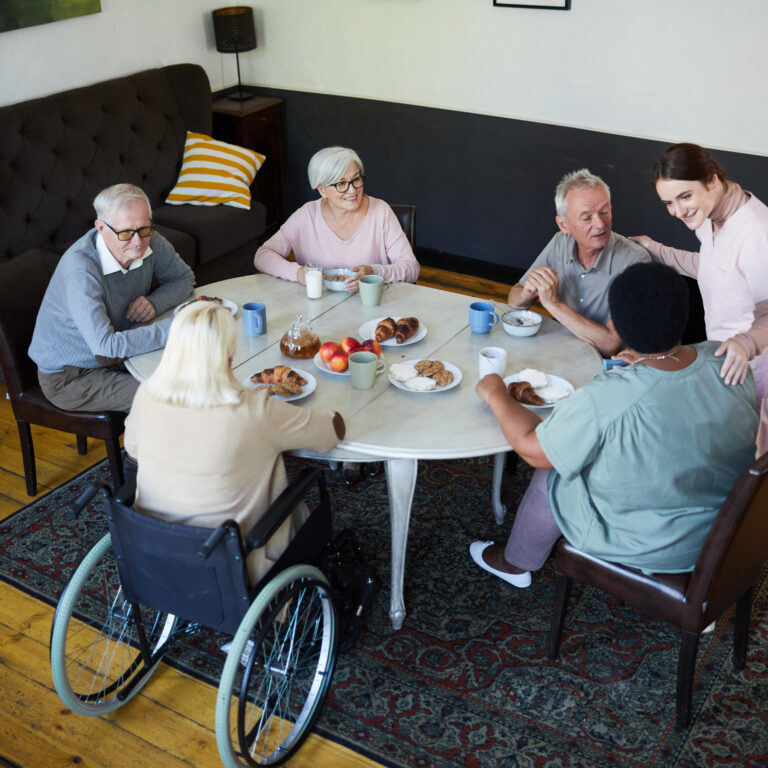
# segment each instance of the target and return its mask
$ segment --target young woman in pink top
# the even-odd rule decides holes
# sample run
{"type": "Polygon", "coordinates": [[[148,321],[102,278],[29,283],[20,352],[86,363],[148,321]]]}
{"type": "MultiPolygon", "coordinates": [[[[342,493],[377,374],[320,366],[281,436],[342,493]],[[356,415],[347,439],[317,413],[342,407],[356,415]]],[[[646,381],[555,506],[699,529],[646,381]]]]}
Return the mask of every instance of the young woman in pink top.
{"type": "Polygon", "coordinates": [[[668,147],[654,163],[651,176],[657,193],[671,215],[682,220],[686,227],[694,231],[701,244],[699,252],[684,251],[665,246],[645,236],[632,238],[648,249],[655,260],[668,264],[681,273],[697,279],[704,305],[707,338],[722,342],[715,354],[724,358],[720,374],[726,384],[743,383],[750,365],[755,376],[760,424],[757,439],[758,456],[768,450],[768,300],[768,207],[728,178],[723,168],[706,149],[694,144],[682,143],[668,147]]]}
{"type": "Polygon", "coordinates": [[[290,216],[277,233],[258,249],[254,261],[257,270],[285,279],[305,283],[304,264],[315,263],[328,269],[347,267],[355,272],[345,283],[346,291],[357,291],[359,277],[377,273],[390,282],[402,281],[415,282],[420,269],[407,238],[390,206],[383,201],[364,194],[363,164],[355,150],[342,147],[328,147],[317,152],[310,160],[308,174],[311,187],[318,191],[319,199],[307,203],[290,216]],[[286,261],[292,251],[296,262],[286,261]]]}

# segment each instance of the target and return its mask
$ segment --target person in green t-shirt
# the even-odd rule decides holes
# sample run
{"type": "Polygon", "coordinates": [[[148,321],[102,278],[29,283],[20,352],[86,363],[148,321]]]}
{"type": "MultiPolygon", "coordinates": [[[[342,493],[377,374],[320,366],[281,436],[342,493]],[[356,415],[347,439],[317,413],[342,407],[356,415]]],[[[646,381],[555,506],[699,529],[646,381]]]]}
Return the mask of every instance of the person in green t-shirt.
{"type": "Polygon", "coordinates": [[[660,264],[643,263],[630,266],[613,281],[609,293],[611,317],[627,348],[615,356],[629,365],[602,373],[561,402],[545,421],[510,397],[501,378],[490,374],[477,383],[477,394],[490,405],[513,449],[536,470],[519,508],[506,545],[477,541],[470,546],[470,555],[480,567],[517,587],[526,587],[531,583],[530,571],[540,569],[560,535],[580,549],[601,558],[649,572],[684,572],[692,569],[714,517],[739,475],[754,460],[757,417],[754,379],[750,375],[741,385],[725,386],[720,371],[723,359],[714,355],[719,343],[710,341],[688,346],[680,343],[688,313],[687,285],[673,269],[660,264]]]}

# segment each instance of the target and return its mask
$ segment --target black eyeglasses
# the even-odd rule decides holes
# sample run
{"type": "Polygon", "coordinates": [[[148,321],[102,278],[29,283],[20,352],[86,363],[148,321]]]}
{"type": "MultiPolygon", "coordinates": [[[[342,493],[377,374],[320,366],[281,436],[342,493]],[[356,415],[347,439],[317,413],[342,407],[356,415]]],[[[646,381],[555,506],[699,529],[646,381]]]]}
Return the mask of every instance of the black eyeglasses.
{"type": "Polygon", "coordinates": [[[145,239],[150,237],[154,231],[154,225],[151,225],[137,229],[130,229],[119,231],[116,230],[106,222],[103,222],[111,231],[115,233],[119,241],[124,242],[130,241],[137,233],[141,239],[145,239]]]}
{"type": "Polygon", "coordinates": [[[352,185],[354,189],[360,189],[363,185],[366,177],[360,174],[350,181],[343,180],[327,186],[332,186],[338,193],[344,193],[348,190],[350,185],[352,185]]]}

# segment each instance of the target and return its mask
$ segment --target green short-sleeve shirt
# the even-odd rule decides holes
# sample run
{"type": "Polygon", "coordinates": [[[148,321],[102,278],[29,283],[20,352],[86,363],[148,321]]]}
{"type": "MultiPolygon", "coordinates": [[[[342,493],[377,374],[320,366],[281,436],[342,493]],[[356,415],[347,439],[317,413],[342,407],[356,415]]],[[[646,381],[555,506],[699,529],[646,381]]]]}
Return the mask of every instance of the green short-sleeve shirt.
{"type": "Polygon", "coordinates": [[[725,386],[718,374],[723,358],[715,358],[716,341],[694,345],[698,358],[683,371],[665,372],[641,364],[600,374],[555,408],[549,418],[536,428],[541,447],[555,469],[549,476],[549,497],[555,519],[566,538],[575,546],[596,556],[650,572],[684,572],[692,569],[715,514],[740,474],[753,460],[758,419],[755,407],[755,388],[751,373],[743,385],[725,386]]]}

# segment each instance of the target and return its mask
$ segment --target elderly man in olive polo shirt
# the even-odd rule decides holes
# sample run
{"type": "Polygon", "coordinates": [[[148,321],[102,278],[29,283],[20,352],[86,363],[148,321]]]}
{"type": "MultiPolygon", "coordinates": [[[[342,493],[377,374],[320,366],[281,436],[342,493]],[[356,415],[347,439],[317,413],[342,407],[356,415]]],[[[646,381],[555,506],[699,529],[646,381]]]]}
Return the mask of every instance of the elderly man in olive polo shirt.
{"type": "Polygon", "coordinates": [[[651,261],[647,251],[636,243],[612,231],[612,214],[609,188],[600,178],[584,168],[568,174],[558,184],[555,197],[556,222],[560,230],[552,239],[518,283],[510,289],[508,303],[514,307],[527,308],[538,298],[543,307],[577,337],[594,345],[604,357],[609,357],[624,347],[610,320],[608,305],[608,289],[613,279],[632,263],[651,261]]]}

